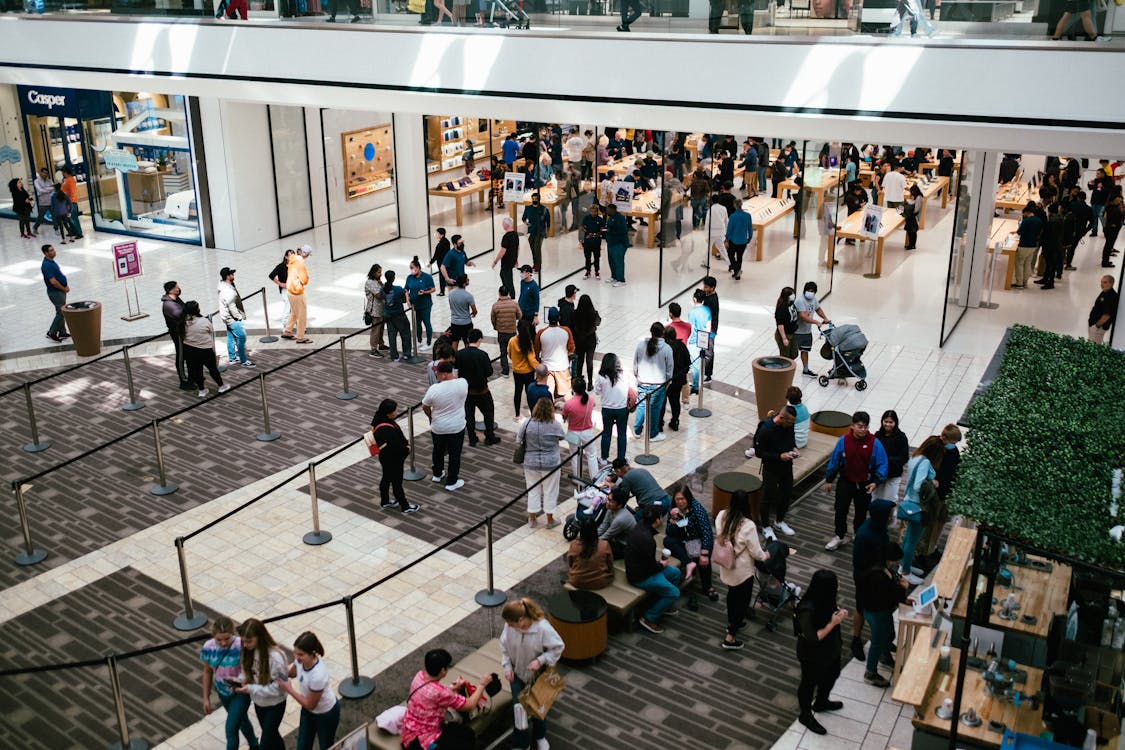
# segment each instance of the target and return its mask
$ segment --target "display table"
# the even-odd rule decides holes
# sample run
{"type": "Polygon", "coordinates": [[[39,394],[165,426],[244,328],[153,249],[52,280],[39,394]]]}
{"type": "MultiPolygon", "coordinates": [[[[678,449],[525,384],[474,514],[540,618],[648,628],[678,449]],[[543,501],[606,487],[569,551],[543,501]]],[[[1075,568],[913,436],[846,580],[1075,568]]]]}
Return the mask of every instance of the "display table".
{"type": "Polygon", "coordinates": [[[971,561],[977,533],[975,529],[962,526],[953,526],[950,530],[942,554],[931,581],[935,585],[937,596],[944,601],[954,600],[964,579],[966,570],[971,561]]]}
{"type": "MultiPolygon", "coordinates": [[[[1044,557],[1028,556],[1029,561],[1051,565],[1050,571],[1019,565],[1008,564],[1017,588],[1014,592],[1019,606],[1017,620],[1008,620],[1000,617],[1001,605],[994,605],[988,626],[1006,631],[1046,639],[1053,616],[1066,613],[1072,571],[1070,566],[1058,563],[1048,563],[1044,557]],[[1028,614],[1036,619],[1033,623],[1024,620],[1028,614]]],[[[952,614],[955,619],[965,619],[968,609],[968,580],[961,585],[954,603],[952,614]]],[[[995,588],[995,596],[1002,601],[1010,590],[998,583],[995,588]]],[[[978,595],[985,590],[985,581],[982,575],[978,580],[977,590],[978,595]]]]}
{"type": "Polygon", "coordinates": [[[565,643],[562,658],[573,660],[593,659],[602,654],[607,647],[607,607],[605,599],[596,592],[580,590],[564,590],[548,599],[548,619],[565,643]]]}
{"type": "Polygon", "coordinates": [[[791,199],[775,199],[765,194],[761,194],[743,201],[743,209],[751,213],[756,246],[755,261],[762,261],[766,228],[795,210],[795,202],[791,199]]]}
{"type": "MultiPolygon", "coordinates": [[[[864,276],[870,278],[879,278],[881,274],[884,245],[886,238],[903,227],[906,220],[896,211],[892,210],[883,212],[878,231],[875,250],[875,262],[873,272],[864,276]]],[[[860,240],[868,240],[859,233],[863,225],[864,211],[860,209],[852,213],[840,224],[840,228],[836,233],[837,238],[860,240]]],[[[832,265],[834,260],[835,242],[830,243],[828,265],[832,265]]]]}
{"type": "Polygon", "coordinates": [[[1038,202],[1039,198],[1038,188],[1032,189],[1028,183],[1020,182],[1013,182],[1000,185],[997,190],[996,199],[996,208],[1006,211],[1011,210],[1021,211],[1030,200],[1038,202]]]}
{"type": "Polygon", "coordinates": [[[457,226],[463,226],[463,199],[477,193],[479,203],[484,203],[485,193],[491,189],[491,180],[481,180],[477,174],[471,175],[472,183],[463,187],[458,186],[456,181],[452,181],[455,188],[450,190],[437,186],[432,187],[428,189],[428,195],[455,199],[455,222],[457,226]]]}
{"type": "MultiPolygon", "coordinates": [[[[558,191],[552,188],[541,188],[539,192],[541,204],[549,209],[551,217],[546,236],[551,237],[555,236],[555,209],[560,203],[558,191]]],[[[522,207],[530,206],[535,191],[528,191],[521,202],[508,201],[509,213],[513,221],[514,226],[518,227],[522,219],[522,207]],[[517,217],[517,209],[520,209],[519,214],[517,217]]]]}
{"type": "MultiPolygon", "coordinates": [[[[821,206],[825,198],[825,192],[838,186],[841,180],[839,169],[834,169],[831,168],[822,170],[821,185],[804,185],[802,189],[807,194],[815,195],[816,201],[813,205],[817,207],[821,206]]],[[[780,189],[788,191],[797,191],[799,186],[791,179],[780,183],[780,189]]]]}
{"type": "MultiPolygon", "coordinates": [[[[946,208],[948,200],[950,180],[946,177],[939,176],[925,182],[913,177],[908,177],[906,181],[906,194],[909,195],[909,189],[917,183],[922,194],[922,205],[919,213],[918,224],[919,229],[924,229],[928,203],[930,198],[940,192],[942,201],[941,208],[946,208]]],[[[885,205],[884,194],[881,190],[877,199],[880,205],[885,205]]]]}
{"type": "Polygon", "coordinates": [[[810,418],[810,431],[828,435],[834,437],[841,437],[849,430],[851,423],[851,415],[837,411],[821,410],[812,414],[810,418]]]}
{"type": "Polygon", "coordinates": [[[1018,244],[1016,237],[1010,233],[1018,228],[1018,222],[1012,219],[993,218],[986,250],[990,254],[994,252],[994,247],[999,242],[1001,246],[1001,252],[1006,261],[1004,289],[1008,291],[1011,287],[1014,274],[1016,248],[1018,244]]]}
{"type": "Polygon", "coordinates": [[[633,198],[631,209],[626,211],[618,210],[620,214],[628,217],[641,218],[648,222],[647,239],[645,245],[650,249],[655,247],[655,239],[658,232],[657,223],[661,208],[660,203],[661,195],[660,191],[654,189],[633,198]]]}
{"type": "Polygon", "coordinates": [[[632,174],[633,170],[641,168],[636,164],[637,159],[643,161],[649,157],[653,158],[659,171],[658,177],[662,176],[661,167],[663,163],[661,155],[651,152],[629,155],[616,160],[612,160],[608,163],[598,165],[596,169],[599,182],[611,169],[616,177],[622,180],[627,176],[632,174]]]}
{"type": "Polygon", "coordinates": [[[730,505],[730,498],[733,493],[740,490],[749,493],[751,516],[755,523],[759,523],[759,511],[762,492],[762,480],[757,476],[743,472],[725,472],[715,476],[713,480],[711,513],[714,518],[719,511],[728,509],[730,505]]]}

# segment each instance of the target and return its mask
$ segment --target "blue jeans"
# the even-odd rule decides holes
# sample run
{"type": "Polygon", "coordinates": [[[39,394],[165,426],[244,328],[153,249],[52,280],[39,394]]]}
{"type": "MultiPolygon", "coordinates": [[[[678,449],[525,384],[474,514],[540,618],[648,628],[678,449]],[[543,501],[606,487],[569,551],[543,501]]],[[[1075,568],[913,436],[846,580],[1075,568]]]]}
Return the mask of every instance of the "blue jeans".
{"type": "Polygon", "coordinates": [[[905,522],[905,528],[902,541],[903,557],[901,561],[901,566],[904,573],[909,573],[911,568],[916,549],[924,530],[923,523],[905,522]]]}
{"type": "Polygon", "coordinates": [[[66,333],[66,329],[65,320],[62,314],[62,306],[66,304],[66,299],[67,293],[51,286],[47,291],[48,298],[55,309],[55,315],[49,328],[48,333],[57,336],[66,333]]]}
{"type": "Polygon", "coordinates": [[[866,670],[868,674],[876,674],[878,664],[881,658],[889,652],[893,629],[893,611],[879,612],[864,611],[864,617],[871,630],[871,641],[866,660],[866,670]]]}
{"type": "Polygon", "coordinates": [[[638,502],[638,506],[635,512],[635,517],[638,523],[643,522],[643,516],[645,507],[652,505],[653,506],[659,505],[662,511],[662,515],[668,515],[671,505],[671,497],[666,494],[654,501],[642,503],[638,502]]]}
{"type": "Polygon", "coordinates": [[[260,706],[255,704],[254,708],[261,730],[261,741],[260,746],[261,750],[285,750],[285,745],[279,730],[285,714],[286,702],[284,701],[272,706],[260,706]]]}
{"type": "Polygon", "coordinates": [[[226,743],[227,750],[238,750],[239,744],[238,734],[240,730],[251,747],[258,747],[258,741],[251,723],[248,717],[248,713],[251,701],[249,695],[233,693],[226,696],[219,692],[219,699],[227,713],[225,725],[226,743]]]}
{"type": "Polygon", "coordinates": [[[610,268],[611,278],[616,281],[625,282],[625,256],[627,248],[625,245],[616,245],[610,244],[608,247],[608,260],[610,268]]]}
{"type": "Polygon", "coordinates": [[[759,166],[757,171],[758,181],[758,191],[763,194],[766,191],[767,183],[767,167],[759,166]]]}
{"type": "Polygon", "coordinates": [[[297,744],[297,750],[313,750],[313,743],[315,737],[319,742],[320,750],[326,750],[335,742],[335,738],[340,719],[340,705],[338,701],[329,711],[321,714],[315,714],[303,708],[300,713],[297,744]]]}
{"type": "Polygon", "coordinates": [[[425,329],[426,337],[426,345],[432,344],[433,334],[433,330],[431,320],[432,304],[424,307],[415,307],[418,319],[418,329],[416,333],[416,340],[420,343],[422,340],[422,330],[425,329]]]}
{"type": "Polygon", "coordinates": [[[601,439],[601,456],[602,460],[608,460],[613,428],[616,427],[617,435],[617,452],[615,458],[625,458],[627,439],[626,433],[628,417],[628,408],[610,409],[602,408],[603,428],[601,439]]]}
{"type": "Polygon", "coordinates": [[[659,433],[659,416],[662,411],[666,394],[666,390],[662,385],[640,384],[638,390],[638,400],[633,430],[635,435],[640,435],[643,428],[645,414],[646,410],[645,401],[646,394],[651,394],[651,412],[649,428],[649,435],[651,439],[659,433]]]}
{"type": "Polygon", "coordinates": [[[227,323],[227,343],[228,357],[231,362],[240,361],[244,362],[248,361],[246,349],[246,335],[243,321],[238,320],[227,323]]]}
{"type": "Polygon", "coordinates": [[[1097,234],[1099,222],[1104,230],[1104,218],[1105,204],[1091,204],[1090,207],[1093,213],[1093,216],[1091,236],[1096,236],[1097,234]]]}
{"type": "Polygon", "coordinates": [[[693,228],[698,228],[704,221],[704,217],[707,210],[708,200],[705,198],[694,198],[690,199],[692,215],[692,224],[693,228]]]}
{"type": "Polygon", "coordinates": [[[658,597],[652,607],[643,615],[644,619],[652,623],[658,623],[666,611],[673,605],[680,595],[678,585],[681,574],[679,568],[669,565],[664,567],[662,571],[654,574],[648,578],[635,584],[639,588],[658,597]]]}
{"type": "MultiPolygon", "coordinates": [[[[512,748],[529,748],[532,740],[546,739],[546,722],[537,720],[528,716],[528,729],[522,730],[513,728],[512,739],[512,748]]],[[[518,703],[520,693],[526,688],[526,683],[513,675],[511,685],[514,701],[518,703]]]]}

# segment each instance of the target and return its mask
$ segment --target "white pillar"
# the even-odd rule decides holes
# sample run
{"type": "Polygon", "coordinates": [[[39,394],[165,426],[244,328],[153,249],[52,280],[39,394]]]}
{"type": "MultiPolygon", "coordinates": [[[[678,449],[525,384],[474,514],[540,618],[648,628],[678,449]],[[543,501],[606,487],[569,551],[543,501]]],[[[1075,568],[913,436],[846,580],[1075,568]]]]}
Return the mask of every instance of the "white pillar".
{"type": "Polygon", "coordinates": [[[967,174],[961,176],[962,181],[969,179],[968,188],[971,203],[966,234],[966,248],[972,248],[972,260],[969,275],[969,285],[966,298],[971,306],[978,306],[985,296],[984,284],[989,255],[987,248],[994,216],[996,199],[996,187],[999,170],[1000,153],[975,151],[969,154],[967,174]]]}
{"type": "Polygon", "coordinates": [[[1109,344],[1115,349],[1121,351],[1125,351],[1125,295],[1121,295],[1121,280],[1120,275],[1115,283],[1115,287],[1118,291],[1119,295],[1118,307],[1114,325],[1112,329],[1112,337],[1109,344]]]}
{"type": "Polygon", "coordinates": [[[400,236],[404,238],[422,238],[428,236],[429,226],[427,195],[427,175],[425,169],[426,160],[423,119],[421,115],[406,113],[393,113],[397,190],[400,224],[400,236]]]}

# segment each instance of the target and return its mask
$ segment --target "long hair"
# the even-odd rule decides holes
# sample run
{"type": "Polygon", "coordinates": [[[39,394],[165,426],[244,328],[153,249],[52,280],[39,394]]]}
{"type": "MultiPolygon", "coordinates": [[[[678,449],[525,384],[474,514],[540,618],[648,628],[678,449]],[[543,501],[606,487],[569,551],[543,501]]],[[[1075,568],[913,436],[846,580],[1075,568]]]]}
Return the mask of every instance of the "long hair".
{"type": "Polygon", "coordinates": [[[899,428],[900,420],[896,411],[892,409],[888,409],[882,415],[880,421],[880,427],[876,434],[878,435],[885,434],[889,436],[901,430],[899,428]],[[884,433],[882,425],[882,422],[888,418],[894,420],[894,429],[889,433],[884,433]]]}
{"type": "Polygon", "coordinates": [[[573,394],[581,397],[581,402],[584,407],[589,401],[589,396],[587,390],[587,385],[585,379],[580,375],[572,379],[571,387],[573,394]]]}
{"type": "Polygon", "coordinates": [[[729,508],[724,518],[722,536],[730,539],[742,521],[750,519],[750,513],[749,494],[741,489],[731,494],[729,508]]]}
{"type": "Polygon", "coordinates": [[[651,358],[656,355],[663,337],[664,327],[660,322],[654,322],[650,327],[650,337],[646,343],[646,355],[651,358]]]}
{"type": "Polygon", "coordinates": [[[579,529],[579,540],[581,544],[580,556],[584,559],[588,559],[593,555],[597,548],[599,540],[598,535],[598,524],[593,518],[586,518],[580,522],[579,529]]]}
{"type": "Polygon", "coordinates": [[[616,385],[616,383],[621,374],[621,367],[617,356],[612,352],[607,354],[603,357],[599,371],[599,375],[607,378],[612,385],[616,385]]]}
{"type": "Polygon", "coordinates": [[[240,660],[243,672],[249,677],[256,675],[257,684],[266,685],[272,681],[269,666],[269,652],[278,646],[261,620],[251,618],[245,621],[241,628],[241,636],[244,640],[251,637],[256,639],[256,645],[253,651],[242,648],[240,660]],[[257,659],[257,665],[256,672],[254,666],[255,658],[257,659]]]}
{"type": "Polygon", "coordinates": [[[378,277],[382,269],[380,264],[376,263],[371,266],[367,275],[367,280],[376,280],[378,277]]]}
{"type": "Polygon", "coordinates": [[[813,626],[818,630],[826,625],[837,608],[838,580],[836,575],[833,571],[825,569],[818,569],[812,576],[808,589],[801,601],[800,606],[812,609],[813,626]]]}
{"type": "Polygon", "coordinates": [[[535,403],[532,410],[531,419],[542,422],[550,422],[554,420],[555,412],[553,402],[550,398],[542,397],[535,403]]]}
{"type": "Polygon", "coordinates": [[[787,286],[781,290],[775,306],[775,312],[783,309],[787,309],[790,304],[789,299],[790,295],[795,295],[795,291],[793,287],[787,286]]]}
{"type": "Polygon", "coordinates": [[[517,345],[519,350],[522,354],[526,355],[532,352],[534,348],[534,325],[531,319],[522,317],[517,326],[517,345]]]}
{"type": "Polygon", "coordinates": [[[389,415],[397,409],[397,402],[390,398],[386,398],[381,401],[374,416],[373,423],[377,424],[383,422],[391,422],[389,415]]]}
{"type": "Polygon", "coordinates": [[[526,596],[518,599],[507,602],[504,606],[501,613],[505,622],[515,624],[521,617],[527,617],[534,621],[538,621],[544,618],[544,613],[542,609],[536,602],[526,596]]]}
{"type": "Polygon", "coordinates": [[[294,640],[294,648],[309,653],[322,657],[326,654],[323,646],[316,635],[310,631],[304,631],[294,640]]]}
{"type": "Polygon", "coordinates": [[[931,435],[925,439],[921,445],[914,451],[913,456],[923,456],[928,459],[935,471],[939,466],[944,454],[944,446],[939,436],[931,435]]]}
{"type": "Polygon", "coordinates": [[[597,312],[588,294],[581,295],[575,308],[572,320],[572,331],[577,334],[588,335],[596,329],[597,312]]]}

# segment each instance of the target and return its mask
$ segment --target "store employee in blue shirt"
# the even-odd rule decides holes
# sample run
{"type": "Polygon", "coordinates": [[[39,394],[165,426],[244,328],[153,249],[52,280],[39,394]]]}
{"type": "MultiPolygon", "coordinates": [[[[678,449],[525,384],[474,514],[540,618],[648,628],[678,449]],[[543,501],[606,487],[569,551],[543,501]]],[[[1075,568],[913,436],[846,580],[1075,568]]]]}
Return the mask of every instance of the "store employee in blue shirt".
{"type": "Polygon", "coordinates": [[[740,280],[744,253],[753,235],[752,217],[743,207],[742,201],[737,199],[733,202],[735,209],[729,218],[725,237],[726,245],[730,259],[730,271],[735,280],[740,280]]]}
{"type": "Polygon", "coordinates": [[[62,313],[62,308],[66,303],[66,296],[69,291],[66,277],[55,260],[56,251],[53,245],[47,244],[41,248],[44,257],[41,268],[49,299],[55,309],[55,315],[46,337],[57,342],[70,337],[65,328],[65,323],[62,313]]]}
{"type": "Polygon", "coordinates": [[[502,148],[503,159],[509,171],[511,171],[512,166],[520,151],[520,146],[516,138],[515,134],[509,134],[503,143],[502,148]]]}

